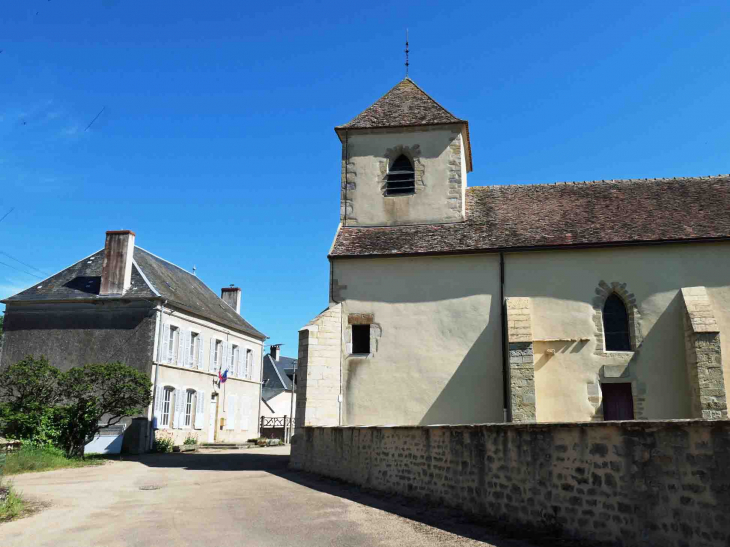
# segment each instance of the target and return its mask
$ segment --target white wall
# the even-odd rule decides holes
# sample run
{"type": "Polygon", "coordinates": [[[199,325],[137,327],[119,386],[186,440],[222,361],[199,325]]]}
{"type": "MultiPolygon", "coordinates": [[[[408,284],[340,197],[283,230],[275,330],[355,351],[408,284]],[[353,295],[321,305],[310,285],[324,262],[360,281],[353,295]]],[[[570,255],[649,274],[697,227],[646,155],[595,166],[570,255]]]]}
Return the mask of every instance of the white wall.
{"type": "Polygon", "coordinates": [[[584,250],[511,253],[505,256],[506,296],[530,297],[532,305],[532,328],[534,340],[588,338],[586,342],[534,342],[537,421],[589,421],[595,412],[588,399],[587,385],[600,379],[602,366],[627,366],[626,381],[633,380],[644,401],[644,419],[690,418],[690,398],[685,361],[682,299],[680,292],[681,287],[706,286],[720,328],[726,387],[729,373],[730,348],[730,243],[712,244],[685,244],[584,250]],[[640,315],[640,326],[644,339],[638,352],[596,355],[596,345],[593,302],[600,280],[627,284],[626,289],[635,295],[640,315]],[[555,355],[549,355],[546,350],[555,350],[555,355]]]}
{"type": "Polygon", "coordinates": [[[200,441],[206,442],[208,438],[211,399],[216,402],[216,415],[215,440],[239,442],[257,436],[259,411],[261,367],[261,359],[263,348],[263,342],[252,337],[195,317],[171,308],[166,308],[163,315],[163,323],[177,327],[183,331],[190,329],[199,333],[203,336],[204,349],[202,366],[191,368],[159,361],[159,343],[160,329],[158,312],[158,325],[155,335],[155,361],[160,366],[153,367],[152,381],[155,382],[155,371],[159,369],[158,386],[196,391],[195,401],[200,391],[204,393],[205,402],[203,406],[203,427],[197,430],[196,426],[173,428],[171,424],[165,427],[158,419],[159,430],[166,430],[174,436],[176,443],[181,443],[188,434],[197,434],[200,441]],[[218,376],[216,366],[211,367],[209,343],[212,337],[242,347],[240,354],[245,355],[245,349],[251,349],[253,353],[251,378],[237,378],[229,372],[228,380],[219,386],[217,380],[218,376]],[[225,418],[227,423],[222,429],[219,418],[225,418]],[[230,401],[236,401],[235,409],[230,405],[230,401]],[[230,429],[232,423],[234,428],[230,429]]]}
{"type": "Polygon", "coordinates": [[[452,175],[450,161],[461,161],[462,167],[456,170],[456,177],[462,179],[459,193],[463,194],[466,184],[466,164],[463,145],[459,154],[455,156],[449,145],[455,140],[461,143],[460,125],[414,128],[385,133],[381,132],[371,133],[352,132],[348,134],[348,179],[352,182],[347,191],[347,199],[352,205],[352,211],[348,213],[346,225],[386,225],[460,221],[464,219],[463,198],[458,209],[452,209],[450,205],[449,180],[452,175]],[[420,147],[415,167],[423,166],[423,184],[416,184],[415,195],[384,196],[384,176],[389,159],[385,156],[388,149],[400,146],[412,148],[415,144],[420,147]]]}
{"type": "Polygon", "coordinates": [[[420,424],[501,422],[503,418],[503,398],[499,308],[499,260],[497,254],[454,257],[402,258],[386,259],[333,259],[333,276],[340,286],[344,284],[342,325],[343,329],[342,360],[343,424],[420,424]],[[374,336],[372,354],[368,357],[350,356],[347,351],[349,314],[372,314],[379,333],[374,336]]]}
{"type": "Polygon", "coordinates": [[[296,412],[296,395],[294,395],[294,404],[292,408],[292,393],[288,391],[282,392],[270,399],[264,404],[262,401],[261,408],[261,416],[268,417],[272,417],[295,416],[296,412]]]}

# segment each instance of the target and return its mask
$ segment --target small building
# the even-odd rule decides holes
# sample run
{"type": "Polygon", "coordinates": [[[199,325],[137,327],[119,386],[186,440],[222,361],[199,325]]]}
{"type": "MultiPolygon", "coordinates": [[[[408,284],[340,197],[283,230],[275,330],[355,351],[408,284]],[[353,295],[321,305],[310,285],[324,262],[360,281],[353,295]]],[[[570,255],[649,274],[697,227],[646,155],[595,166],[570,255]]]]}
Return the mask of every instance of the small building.
{"type": "Polygon", "coordinates": [[[6,305],[4,347],[0,366],[10,365],[29,355],[46,357],[51,364],[62,370],[89,363],[121,361],[148,375],[154,386],[153,401],[146,413],[134,420],[128,419],[124,450],[138,452],[150,448],[152,427],[156,425],[159,434],[171,435],[177,445],[192,435],[202,442],[240,442],[258,436],[258,408],[261,395],[261,371],[264,335],[240,315],[241,289],[233,286],[222,289],[220,298],[195,275],[135,245],[135,234],[130,231],[107,231],[105,247],[28,289],[1,301],[6,305]],[[219,382],[219,372],[227,371],[227,382],[219,382]]]}
{"type": "Polygon", "coordinates": [[[297,426],[406,425],[642,419],[727,418],[726,389],[730,365],[730,175],[498,186],[468,187],[467,176],[473,165],[468,121],[452,114],[407,78],[349,122],[335,128],[341,143],[340,222],[330,251],[329,306],[300,331],[297,426]]]}
{"type": "Polygon", "coordinates": [[[270,352],[264,356],[263,369],[262,400],[260,415],[262,435],[270,438],[272,437],[287,440],[290,433],[289,426],[296,410],[296,375],[297,359],[286,357],[280,355],[281,348],[279,344],[271,345],[270,352]]]}

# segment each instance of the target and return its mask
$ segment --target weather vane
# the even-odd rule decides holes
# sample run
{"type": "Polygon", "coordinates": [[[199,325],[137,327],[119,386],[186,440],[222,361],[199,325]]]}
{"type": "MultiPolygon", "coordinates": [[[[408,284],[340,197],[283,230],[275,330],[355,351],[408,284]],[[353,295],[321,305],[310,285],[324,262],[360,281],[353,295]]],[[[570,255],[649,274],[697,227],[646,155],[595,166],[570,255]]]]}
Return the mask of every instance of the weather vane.
{"type": "Polygon", "coordinates": [[[406,78],[408,78],[408,65],[410,64],[408,61],[408,29],[406,29],[406,78]]]}

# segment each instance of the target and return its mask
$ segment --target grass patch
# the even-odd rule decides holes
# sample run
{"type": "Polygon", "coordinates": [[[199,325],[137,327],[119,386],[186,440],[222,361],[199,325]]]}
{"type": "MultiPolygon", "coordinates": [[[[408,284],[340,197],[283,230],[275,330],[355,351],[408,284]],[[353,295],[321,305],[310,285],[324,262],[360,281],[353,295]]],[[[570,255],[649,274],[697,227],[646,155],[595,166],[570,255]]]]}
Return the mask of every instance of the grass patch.
{"type": "Polygon", "coordinates": [[[96,465],[101,465],[107,460],[101,455],[88,455],[86,459],[76,458],[67,458],[62,450],[51,447],[43,447],[23,446],[20,450],[8,454],[4,462],[3,469],[4,475],[12,475],[24,473],[44,471],[66,468],[75,468],[96,465]]]}
{"type": "Polygon", "coordinates": [[[11,484],[6,482],[0,485],[0,522],[10,521],[23,513],[25,509],[25,505],[22,499],[14,490],[11,484]]]}

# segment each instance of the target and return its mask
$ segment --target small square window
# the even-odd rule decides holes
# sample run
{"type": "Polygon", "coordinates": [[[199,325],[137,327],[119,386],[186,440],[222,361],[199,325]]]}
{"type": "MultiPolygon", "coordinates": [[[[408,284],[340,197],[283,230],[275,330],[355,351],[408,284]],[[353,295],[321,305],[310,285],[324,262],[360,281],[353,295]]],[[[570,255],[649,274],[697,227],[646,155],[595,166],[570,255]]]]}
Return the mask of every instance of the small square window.
{"type": "Polygon", "coordinates": [[[352,354],[370,354],[370,324],[366,325],[352,325],[352,354]]]}

